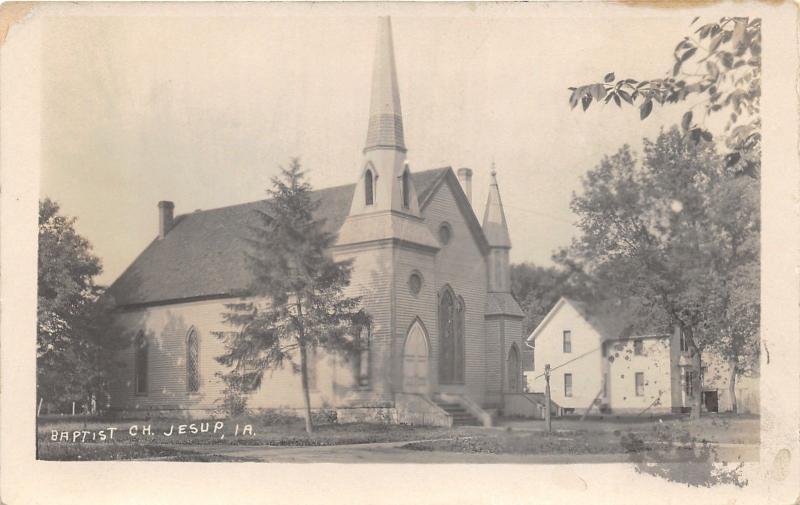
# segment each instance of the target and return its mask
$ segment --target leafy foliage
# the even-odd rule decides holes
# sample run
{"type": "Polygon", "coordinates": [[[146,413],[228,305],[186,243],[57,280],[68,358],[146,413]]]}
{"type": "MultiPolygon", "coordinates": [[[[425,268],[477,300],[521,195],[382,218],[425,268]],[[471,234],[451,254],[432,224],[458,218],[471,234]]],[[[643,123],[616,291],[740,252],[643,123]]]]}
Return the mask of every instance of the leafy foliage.
{"type": "MultiPolygon", "coordinates": [[[[723,17],[717,22],[704,24],[678,43],[674,50],[674,62],[670,71],[664,77],[642,80],[629,78],[617,79],[614,73],[607,73],[601,82],[569,88],[570,94],[569,103],[573,109],[580,103],[584,112],[592,103],[613,101],[617,106],[628,105],[637,106],[642,120],[651,114],[654,104],[663,105],[684,102],[695,97],[699,98],[683,116],[681,126],[686,135],[695,142],[712,140],[713,134],[705,125],[706,117],[719,113],[729,113],[725,126],[726,143],[730,151],[724,158],[726,166],[736,173],[758,178],[760,170],[761,119],[760,114],[761,76],[761,20],[742,17],[723,17]]],[[[692,26],[700,19],[695,17],[692,26]]]]}
{"type": "Polygon", "coordinates": [[[658,308],[673,322],[681,325],[698,355],[705,350],[715,350],[742,370],[753,365],[758,354],[759,298],[759,185],[756,179],[737,177],[726,170],[722,159],[711,142],[694,143],[674,127],[653,141],[645,140],[643,159],[639,161],[627,145],[585,175],[582,196],[574,195],[570,208],[579,216],[580,237],[559,254],[560,260],[581,269],[604,286],[607,293],[620,298],[638,297],[658,308]]]}
{"type": "Polygon", "coordinates": [[[39,203],[38,264],[37,389],[40,397],[56,408],[62,408],[73,401],[87,402],[93,393],[98,400],[106,393],[111,372],[118,366],[113,357],[115,351],[126,345],[118,332],[108,331],[111,325],[110,308],[111,300],[101,297],[103,289],[94,283],[94,278],[102,272],[100,260],[93,255],[90,243],[74,229],[75,218],[63,217],[57,203],[46,198],[39,203]]]}
{"type": "Polygon", "coordinates": [[[562,296],[580,300],[584,300],[592,297],[593,287],[589,278],[576,269],[568,268],[540,267],[526,261],[525,263],[511,265],[511,273],[512,291],[520,304],[525,314],[523,322],[523,334],[528,335],[535,329],[562,296]]]}
{"type": "Polygon", "coordinates": [[[360,335],[360,328],[369,324],[369,317],[360,307],[360,298],[344,296],[351,274],[351,261],[333,261],[328,251],[335,241],[335,235],[325,230],[324,221],[313,217],[319,203],[312,198],[310,185],[305,182],[298,159],[293,159],[288,169],[281,168],[281,176],[272,179],[273,186],[262,210],[258,210],[262,225],[253,228],[247,260],[252,274],[252,280],[247,299],[227,306],[229,312],[224,315],[225,321],[239,331],[224,334],[225,353],[216,359],[231,369],[225,381],[246,392],[261,388],[264,372],[290,365],[295,373],[301,374],[306,411],[307,430],[312,430],[308,386],[309,374],[308,363],[317,348],[350,356],[360,350],[360,341],[351,337],[360,335]]]}

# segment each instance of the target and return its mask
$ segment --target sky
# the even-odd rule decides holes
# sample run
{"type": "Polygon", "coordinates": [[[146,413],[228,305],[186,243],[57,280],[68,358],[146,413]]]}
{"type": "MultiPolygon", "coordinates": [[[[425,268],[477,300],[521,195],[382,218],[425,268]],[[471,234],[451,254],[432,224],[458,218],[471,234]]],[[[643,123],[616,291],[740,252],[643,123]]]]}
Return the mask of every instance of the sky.
{"type": "MultiPolygon", "coordinates": [[[[43,84],[41,196],[56,199],[65,214],[77,217],[76,229],[90,241],[105,267],[99,283],[110,284],[157,235],[157,201],[174,200],[176,214],[263,199],[271,177],[292,157],[299,156],[314,188],[354,183],[359,173],[367,125],[376,22],[374,14],[278,16],[263,8],[251,16],[123,16],[51,18],[42,37],[43,84]]],[[[582,175],[626,143],[639,150],[643,137],[654,138],[660,129],[680,121],[681,107],[656,108],[648,120],[640,122],[637,109],[608,105],[570,111],[567,87],[599,81],[610,70],[618,76],[650,78],[663,76],[671,66],[673,48],[689,31],[689,16],[665,12],[662,17],[548,17],[548,8],[537,8],[527,16],[445,16],[405,9],[391,18],[409,164],[413,171],[445,166],[473,168],[473,206],[482,220],[492,161],[495,165],[512,240],[511,261],[551,265],[551,254],[577,234],[569,204],[573,192],[580,191],[582,175]]]]}

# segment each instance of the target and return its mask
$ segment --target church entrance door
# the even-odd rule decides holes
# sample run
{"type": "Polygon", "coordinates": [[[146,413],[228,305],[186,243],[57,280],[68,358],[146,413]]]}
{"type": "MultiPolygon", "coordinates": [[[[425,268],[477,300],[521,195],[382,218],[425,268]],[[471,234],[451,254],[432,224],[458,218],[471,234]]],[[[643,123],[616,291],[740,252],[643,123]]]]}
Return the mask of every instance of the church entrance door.
{"type": "Polygon", "coordinates": [[[405,342],[403,358],[403,391],[409,393],[419,393],[426,394],[428,387],[428,342],[424,330],[419,322],[415,322],[411,328],[405,342]]]}

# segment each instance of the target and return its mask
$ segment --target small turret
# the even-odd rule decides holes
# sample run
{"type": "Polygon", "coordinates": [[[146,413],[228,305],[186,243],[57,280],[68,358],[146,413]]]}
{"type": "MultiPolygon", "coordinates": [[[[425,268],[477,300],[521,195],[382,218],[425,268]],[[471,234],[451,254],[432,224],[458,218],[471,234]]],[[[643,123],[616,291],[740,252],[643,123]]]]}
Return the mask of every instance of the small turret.
{"type": "Polygon", "coordinates": [[[511,293],[509,254],[511,247],[511,242],[499,190],[494,163],[492,165],[490,187],[482,227],[489,246],[488,269],[488,292],[502,292],[511,293]]]}

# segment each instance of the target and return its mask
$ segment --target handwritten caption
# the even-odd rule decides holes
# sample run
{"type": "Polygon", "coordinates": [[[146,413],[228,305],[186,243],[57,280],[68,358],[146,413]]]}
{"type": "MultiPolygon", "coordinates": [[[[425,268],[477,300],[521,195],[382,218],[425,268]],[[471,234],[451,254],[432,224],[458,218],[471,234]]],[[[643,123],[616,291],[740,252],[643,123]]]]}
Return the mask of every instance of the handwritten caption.
{"type": "Polygon", "coordinates": [[[224,440],[226,432],[230,435],[237,436],[254,436],[253,426],[249,424],[240,425],[236,424],[233,430],[226,430],[224,422],[216,421],[174,425],[173,423],[167,431],[155,432],[150,424],[140,425],[136,424],[129,426],[127,430],[115,427],[109,427],[97,430],[51,430],[50,440],[56,442],[82,442],[113,441],[116,435],[118,440],[121,434],[127,433],[128,437],[153,437],[160,435],[167,437],[178,437],[198,435],[207,433],[224,440]]]}

